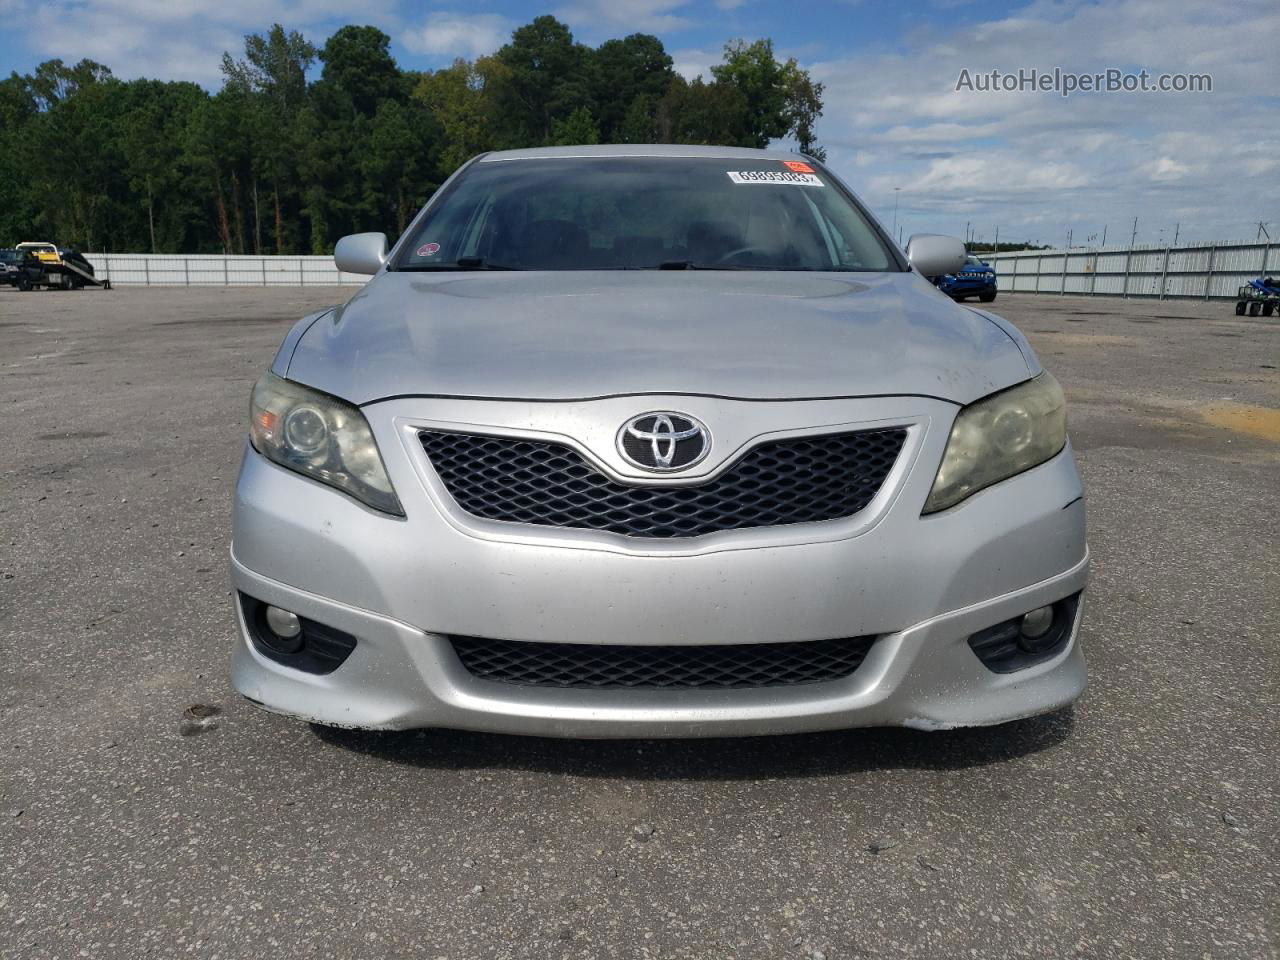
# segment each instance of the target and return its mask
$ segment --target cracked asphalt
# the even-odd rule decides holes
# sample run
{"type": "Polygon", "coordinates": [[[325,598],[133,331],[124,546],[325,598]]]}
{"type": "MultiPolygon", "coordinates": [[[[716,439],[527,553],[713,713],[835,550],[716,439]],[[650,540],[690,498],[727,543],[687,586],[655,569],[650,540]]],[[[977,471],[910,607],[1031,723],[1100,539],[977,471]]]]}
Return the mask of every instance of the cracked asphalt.
{"type": "Polygon", "coordinates": [[[1070,395],[1072,435],[1086,484],[1094,565],[1082,636],[1092,687],[1073,710],[992,729],[929,733],[883,730],[729,741],[571,742],[433,731],[385,735],[324,730],[261,712],[232,693],[226,677],[234,630],[226,574],[231,492],[243,440],[248,390],[293,318],[349,294],[330,289],[125,289],[0,295],[0,958],[642,958],[1121,957],[1277,958],[1280,945],[1280,321],[1233,316],[1231,304],[1002,295],[993,307],[1019,324],[1070,395]]]}

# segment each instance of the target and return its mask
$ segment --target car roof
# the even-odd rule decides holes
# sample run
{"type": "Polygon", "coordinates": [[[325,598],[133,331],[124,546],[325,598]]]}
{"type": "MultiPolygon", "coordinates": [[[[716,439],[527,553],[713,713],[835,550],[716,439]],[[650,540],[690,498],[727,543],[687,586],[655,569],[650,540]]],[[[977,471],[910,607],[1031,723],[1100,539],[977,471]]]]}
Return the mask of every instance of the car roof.
{"type": "Polygon", "coordinates": [[[555,158],[621,157],[713,158],[743,160],[794,160],[805,155],[787,151],[714,146],[665,144],[612,144],[598,145],[545,147],[497,151],[480,156],[481,163],[528,159],[555,158]]]}

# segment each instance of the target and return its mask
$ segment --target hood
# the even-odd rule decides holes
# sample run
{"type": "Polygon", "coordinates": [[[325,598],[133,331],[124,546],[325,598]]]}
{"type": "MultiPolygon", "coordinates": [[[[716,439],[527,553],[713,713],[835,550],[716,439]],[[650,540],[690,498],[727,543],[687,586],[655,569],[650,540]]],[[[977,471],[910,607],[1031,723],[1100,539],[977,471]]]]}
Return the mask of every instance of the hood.
{"type": "Polygon", "coordinates": [[[966,403],[1028,378],[1031,368],[1018,343],[991,319],[958,306],[913,272],[850,275],[712,271],[383,273],[342,307],[321,315],[299,335],[287,366],[287,377],[359,404],[404,395],[547,400],[570,400],[634,394],[700,394],[762,400],[914,394],[966,403]]]}

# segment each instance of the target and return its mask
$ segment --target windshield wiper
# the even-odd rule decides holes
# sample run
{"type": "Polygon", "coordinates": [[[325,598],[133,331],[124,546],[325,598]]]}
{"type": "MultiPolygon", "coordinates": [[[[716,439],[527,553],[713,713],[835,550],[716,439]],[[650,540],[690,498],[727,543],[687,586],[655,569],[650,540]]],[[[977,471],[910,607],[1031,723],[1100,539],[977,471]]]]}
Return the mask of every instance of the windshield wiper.
{"type": "Polygon", "coordinates": [[[751,271],[792,272],[875,272],[847,267],[814,267],[796,266],[721,264],[708,264],[687,260],[670,260],[659,263],[658,270],[728,270],[751,271]]]}
{"type": "Polygon", "coordinates": [[[479,256],[459,257],[455,264],[458,268],[467,269],[506,270],[506,271],[523,269],[522,268],[510,265],[489,261],[479,256]]]}
{"type": "Polygon", "coordinates": [[[490,270],[509,271],[520,270],[524,268],[494,262],[486,261],[484,257],[474,256],[460,258],[452,263],[424,264],[412,264],[399,267],[398,271],[413,272],[421,272],[463,270],[490,270]]]}
{"type": "Polygon", "coordinates": [[[710,264],[696,262],[692,260],[684,259],[682,260],[669,260],[661,262],[658,266],[658,270],[740,270],[749,268],[736,265],[710,264]]]}

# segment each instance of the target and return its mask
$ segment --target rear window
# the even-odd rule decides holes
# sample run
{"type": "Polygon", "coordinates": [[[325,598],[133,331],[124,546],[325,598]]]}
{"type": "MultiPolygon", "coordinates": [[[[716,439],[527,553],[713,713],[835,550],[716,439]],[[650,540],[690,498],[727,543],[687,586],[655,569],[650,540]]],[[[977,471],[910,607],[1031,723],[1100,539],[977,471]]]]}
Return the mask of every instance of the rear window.
{"type": "Polygon", "coordinates": [[[901,269],[859,209],[822,169],[807,162],[753,159],[592,157],[531,159],[482,162],[472,165],[431,208],[397,261],[396,269],[421,270],[473,268],[552,270],[668,268],[833,271],[880,271],[901,269]]]}

